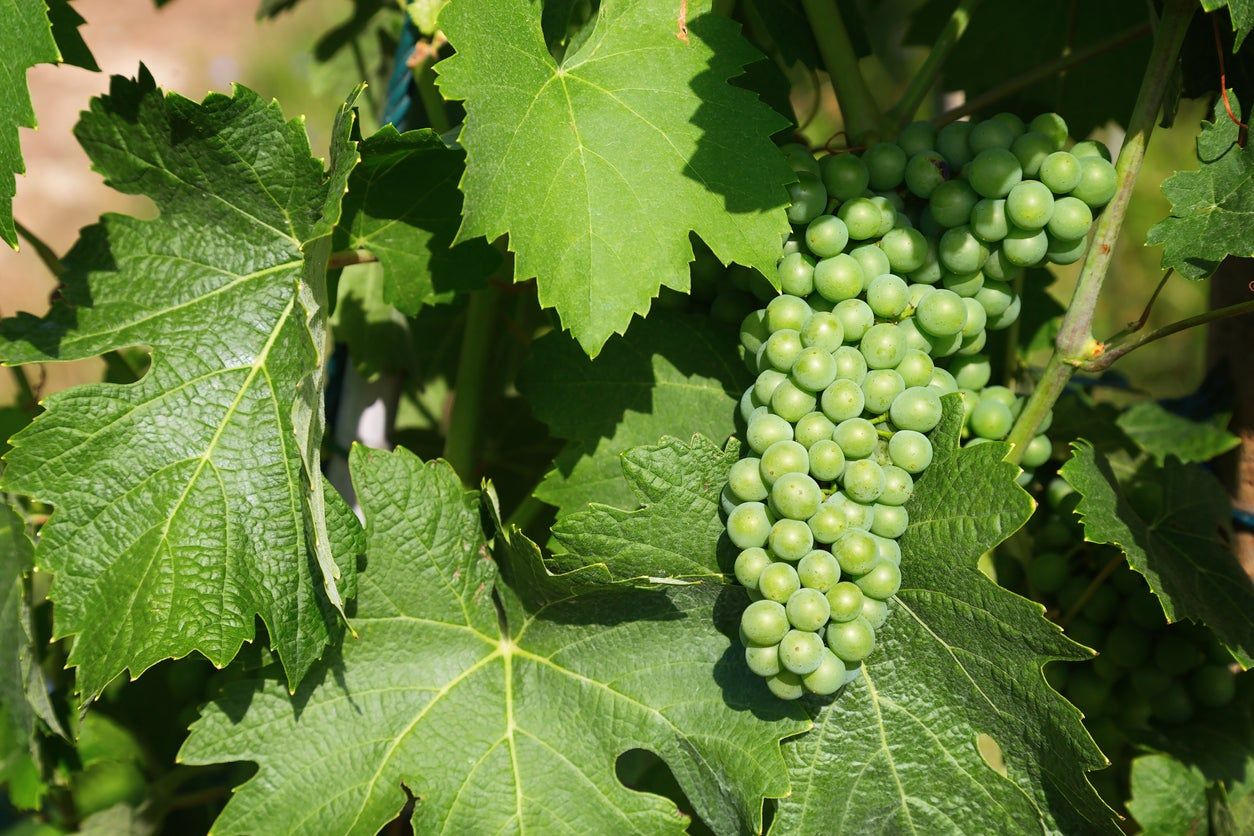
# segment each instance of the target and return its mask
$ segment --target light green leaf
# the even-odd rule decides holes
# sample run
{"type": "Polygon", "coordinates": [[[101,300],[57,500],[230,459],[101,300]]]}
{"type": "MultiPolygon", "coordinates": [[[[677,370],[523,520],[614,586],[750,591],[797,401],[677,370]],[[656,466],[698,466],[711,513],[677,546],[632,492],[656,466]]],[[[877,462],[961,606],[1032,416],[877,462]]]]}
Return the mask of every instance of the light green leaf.
{"type": "Polygon", "coordinates": [[[1129,811],[1141,828],[1142,836],[1177,836],[1184,834],[1208,832],[1206,788],[1207,781],[1200,771],[1164,754],[1154,754],[1135,758],[1131,763],[1129,811]]]}
{"type": "Polygon", "coordinates": [[[1254,27],[1254,0],[1201,0],[1202,8],[1209,13],[1224,7],[1228,7],[1232,29],[1235,34],[1234,51],[1240,49],[1245,38],[1254,27]]]}
{"type": "MultiPolygon", "coordinates": [[[[407,789],[420,800],[413,810],[416,833],[681,833],[686,823],[668,799],[627,790],[615,777],[615,758],[629,748],[649,748],[665,759],[702,815],[722,832],[760,827],[761,798],[787,792],[778,739],[806,728],[729,663],[733,643],[721,631],[735,628],[714,616],[743,605],[743,597],[715,587],[643,590],[614,587],[537,604],[529,586],[521,598],[501,582],[482,533],[479,496],[463,488],[445,463],[424,464],[408,452],[385,453],[358,448],[351,454],[354,483],[367,520],[367,562],[352,624],[358,638],[344,640],[291,698],[276,678],[230,684],[195,724],[179,758],[188,764],[251,760],[259,763],[258,775],[238,789],[214,827],[216,833],[374,833],[403,810],[407,789]]],[[[529,577],[543,572],[537,549],[498,549],[497,560],[530,560],[529,577]]]]}
{"type": "Polygon", "coordinates": [[[1146,401],[1133,406],[1119,415],[1116,423],[1139,448],[1150,455],[1161,465],[1171,455],[1185,463],[1206,462],[1237,446],[1241,440],[1226,430],[1230,415],[1221,413],[1208,420],[1196,421],[1169,412],[1156,402],[1146,401]]]}
{"type": "Polygon", "coordinates": [[[932,437],[936,455],[909,503],[910,526],[903,539],[902,585],[861,676],[818,712],[816,731],[785,744],[794,793],[780,803],[772,833],[813,834],[855,832],[938,833],[1114,832],[1111,815],[1086,780],[1085,771],[1100,768],[1103,759],[1080,723],[1080,715],[1046,684],[1041,668],[1048,660],[1085,658],[1088,654],[1043,617],[1043,608],[995,585],[976,568],[979,556],[1010,536],[1032,514],[1033,500],[1015,484],[1016,468],[1003,460],[1009,446],[998,442],[958,450],[961,409],[957,396],[947,396],[944,419],[932,437]],[[1005,765],[997,771],[982,759],[976,743],[983,736],[997,745],[1005,765]]]}
{"type": "MultiPolygon", "coordinates": [[[[1238,142],[1240,128],[1228,115],[1222,102],[1216,102],[1212,123],[1204,123],[1196,144],[1200,170],[1176,172],[1162,183],[1162,191],[1172,202],[1171,214],[1148,231],[1145,243],[1164,246],[1162,265],[1195,280],[1209,276],[1226,256],[1254,257],[1254,149],[1241,147],[1238,142]]],[[[1241,118],[1240,104],[1233,92],[1229,90],[1228,97],[1237,118],[1241,118]]]]}
{"type": "Polygon", "coordinates": [[[466,102],[467,118],[460,138],[469,155],[461,187],[466,196],[460,238],[510,236],[517,281],[537,276],[540,304],[553,308],[587,353],[595,357],[612,333],[624,333],[634,314],[644,314],[661,286],[688,291],[693,230],[724,263],[734,260],[773,275],[781,241],[787,233],[785,184],[795,178],[767,137],[783,126],[782,119],[749,92],[726,83],[760,56],[739,36],[735,23],[708,12],[709,0],[677,4],[669,0],[606,0],[589,34],[558,63],[549,52],[541,26],[541,4],[526,0],[453,0],[440,13],[440,24],[458,53],[436,66],[443,95],[466,102]]]}
{"type": "Polygon", "coordinates": [[[355,153],[348,140],[352,115],[347,104],[337,120],[330,172],[311,156],[301,121],[285,122],[277,107],[244,88],[197,103],[159,91],[146,71],[136,81],[114,78],[110,95],[94,100],[75,132],[97,169],[119,190],[152,198],[161,214],[151,222],[108,214],[67,254],[62,299],[44,320],[24,315],[0,323],[0,359],[13,363],[79,359],[130,346],[150,346],[152,366],[137,384],[86,384],[48,397],[44,414],[13,439],[2,485],[58,506],[42,535],[35,561],[54,573],[55,636],[77,636],[68,661],[78,667],[77,687],[90,698],[126,668],[135,676],[159,660],[198,651],[223,666],[253,634],[258,614],[294,685],[338,630],[336,560],[352,573],[353,555],[342,548],[332,556],[327,517],[350,539],[355,525],[338,495],[324,514],[318,451],[322,430],[322,360],[325,343],[325,267],[331,232],[355,153]]]}
{"type": "Polygon", "coordinates": [[[1146,509],[1144,500],[1134,508],[1103,455],[1083,440],[1073,445],[1073,458],[1062,467],[1060,473],[1082,497],[1075,511],[1082,519],[1087,541],[1115,545],[1126,554],[1132,568],[1144,575],[1170,622],[1189,617],[1210,627],[1245,668],[1254,660],[1254,586],[1228,547],[1218,539],[1218,532],[1225,523],[1231,505],[1226,493],[1213,476],[1198,466],[1169,461],[1166,467],[1139,474],[1148,491],[1152,493],[1152,509],[1146,509]]]}
{"type": "Polygon", "coordinates": [[[36,121],[25,78],[28,70],[37,64],[58,62],[60,54],[52,34],[46,7],[42,0],[16,0],[5,4],[0,14],[5,19],[0,31],[0,238],[14,248],[18,243],[12,212],[12,200],[16,193],[16,174],[25,173],[18,132],[19,127],[35,128],[36,121]]]}
{"type": "Polygon", "coordinates": [[[407,11],[414,24],[423,35],[429,37],[437,31],[437,16],[448,0],[408,0],[406,5],[407,11]]]}
{"type": "Polygon", "coordinates": [[[400,134],[388,124],[377,133],[360,143],[361,161],[349,181],[349,191],[343,201],[343,215],[335,241],[336,249],[366,249],[378,258],[384,273],[383,299],[406,313],[415,314],[423,305],[450,300],[455,293],[480,288],[501,260],[499,253],[481,239],[467,241],[449,249],[460,221],[462,198],[456,184],[463,171],[465,152],[448,147],[433,130],[427,129],[400,134]]]}
{"type": "Polygon", "coordinates": [[[568,335],[552,332],[536,342],[520,376],[519,387],[537,415],[556,436],[570,440],[535,493],[537,497],[558,507],[561,516],[593,502],[631,508],[636,498],[619,458],[626,451],[668,435],[686,438],[698,433],[720,442],[733,432],[737,400],[752,380],[736,353],[735,330],[706,318],[660,309],[634,325],[625,336],[612,338],[597,359],[591,361],[568,335]]]}

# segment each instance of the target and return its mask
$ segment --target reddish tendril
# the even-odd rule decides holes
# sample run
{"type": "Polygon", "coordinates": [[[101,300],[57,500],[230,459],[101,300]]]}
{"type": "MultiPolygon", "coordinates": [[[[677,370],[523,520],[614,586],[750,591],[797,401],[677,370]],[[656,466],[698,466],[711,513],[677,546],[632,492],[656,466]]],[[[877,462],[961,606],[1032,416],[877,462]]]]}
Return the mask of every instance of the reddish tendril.
{"type": "Polygon", "coordinates": [[[1228,116],[1239,128],[1238,146],[1245,148],[1249,125],[1237,117],[1230,103],[1226,81],[1226,70],[1224,58],[1224,52],[1218,22],[1218,17],[1212,13],[1211,17],[1217,57],[1220,73],[1220,87],[1222,100],[1228,116]]]}
{"type": "Polygon", "coordinates": [[[838,138],[844,138],[847,142],[848,136],[844,129],[832,135],[824,144],[823,148],[831,154],[852,153],[865,150],[864,146],[854,146],[832,147],[838,138]]]}

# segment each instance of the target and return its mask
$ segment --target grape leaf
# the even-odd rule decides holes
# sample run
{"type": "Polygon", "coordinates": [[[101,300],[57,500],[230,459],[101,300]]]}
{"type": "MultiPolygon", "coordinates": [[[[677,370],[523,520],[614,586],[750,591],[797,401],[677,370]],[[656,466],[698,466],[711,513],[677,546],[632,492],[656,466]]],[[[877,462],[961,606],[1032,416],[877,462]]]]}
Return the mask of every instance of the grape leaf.
{"type": "Polygon", "coordinates": [[[540,25],[540,4],[522,0],[452,0],[440,14],[440,24],[458,53],[436,66],[444,96],[466,102],[467,118],[460,138],[469,155],[461,186],[466,198],[458,240],[509,234],[517,281],[537,276],[540,304],[553,308],[587,353],[595,357],[612,333],[624,333],[634,314],[644,314],[661,286],[687,292],[693,251],[688,232],[695,231],[724,263],[734,260],[772,275],[782,238],[787,234],[785,183],[795,178],[768,137],[785,123],[753,94],[726,82],[759,56],[738,34],[735,23],[708,12],[708,0],[678,5],[670,0],[605,0],[587,37],[557,63],[549,53],[540,25]]]}
{"type": "Polygon", "coordinates": [[[1131,766],[1129,811],[1140,826],[1143,836],[1175,836],[1175,834],[1208,832],[1206,788],[1206,779],[1196,767],[1191,767],[1165,754],[1150,754],[1133,759],[1131,766]]]}
{"type": "Polygon", "coordinates": [[[1143,517],[1144,508],[1133,508],[1104,456],[1086,441],[1073,443],[1073,455],[1059,473],[1082,497],[1076,509],[1089,541],[1117,546],[1126,554],[1132,568],[1144,575],[1170,622],[1188,618],[1207,624],[1245,668],[1254,660],[1254,584],[1218,535],[1231,507],[1226,493],[1212,475],[1196,465],[1184,465],[1172,460],[1164,467],[1139,474],[1147,488],[1161,493],[1152,518],[1143,517]]]}
{"type": "Polygon", "coordinates": [[[1233,31],[1235,33],[1234,52],[1240,49],[1245,38],[1254,27],[1254,2],[1250,0],[1201,0],[1202,8],[1209,13],[1227,6],[1233,31]]]}
{"type": "MultiPolygon", "coordinates": [[[[1237,143],[1240,128],[1228,115],[1222,102],[1216,102],[1212,123],[1204,122],[1197,140],[1198,171],[1178,171],[1163,182],[1162,191],[1172,203],[1171,214],[1148,231],[1146,244],[1164,246],[1162,265],[1188,278],[1197,279],[1208,277],[1226,256],[1254,257],[1254,151],[1237,143]]],[[[1237,118],[1241,118],[1240,104],[1230,90],[1228,97],[1237,118]]]]}
{"type": "Polygon", "coordinates": [[[1175,414],[1150,400],[1135,405],[1118,416],[1117,424],[1134,443],[1161,465],[1171,455],[1186,463],[1208,461],[1237,446],[1241,440],[1226,430],[1230,415],[1220,413],[1209,420],[1197,421],[1175,414]]]}
{"type": "Polygon", "coordinates": [[[0,239],[16,249],[17,235],[12,213],[12,200],[16,193],[16,174],[25,173],[18,132],[19,127],[35,128],[36,120],[25,79],[28,69],[37,64],[58,62],[60,54],[52,34],[46,7],[42,0],[24,0],[7,4],[4,12],[5,24],[0,29],[0,239]]]}
{"type": "Polygon", "coordinates": [[[407,788],[418,800],[413,813],[414,832],[681,833],[686,823],[669,800],[623,788],[615,776],[615,758],[629,748],[648,748],[665,758],[703,817],[723,832],[761,827],[761,797],[786,793],[779,738],[805,730],[795,711],[775,704],[728,660],[733,644],[711,623],[744,599],[712,586],[644,590],[616,587],[539,599],[537,591],[553,592],[535,547],[497,550],[511,574],[542,582],[520,584],[519,594],[501,582],[482,533],[479,496],[464,489],[445,462],[425,464],[405,450],[387,453],[356,447],[351,456],[354,484],[367,520],[367,563],[352,623],[357,635],[330,653],[292,697],[273,674],[264,680],[231,683],[193,726],[179,759],[196,765],[247,759],[259,763],[258,775],[238,789],[213,828],[218,833],[376,832],[403,809],[407,788]]]}
{"type": "Polygon", "coordinates": [[[53,37],[57,45],[61,62],[92,71],[99,71],[99,67],[78,30],[85,20],[70,4],[70,0],[47,0],[48,15],[53,37]]]}
{"type": "Polygon", "coordinates": [[[552,332],[536,342],[517,383],[538,417],[557,436],[569,440],[534,495],[558,508],[562,516],[593,501],[630,508],[636,497],[623,472],[619,456],[631,448],[656,442],[663,434],[687,437],[698,433],[720,441],[733,433],[737,399],[752,381],[735,351],[735,329],[703,317],[660,309],[634,325],[625,336],[612,338],[597,359],[591,361],[568,335],[552,332]]]}
{"type": "Polygon", "coordinates": [[[96,99],[75,130],[80,142],[111,186],[154,199],[161,215],[150,222],[113,214],[87,229],[67,257],[62,297],[44,320],[24,314],[0,323],[0,356],[7,364],[78,359],[129,346],[150,346],[153,364],[139,383],[82,385],[47,398],[45,412],[12,440],[2,485],[58,506],[36,549],[37,564],[54,572],[55,636],[77,636],[68,661],[78,667],[77,687],[90,698],[123,669],[135,676],[163,658],[198,651],[222,666],[254,635],[254,617],[259,614],[294,686],[338,626],[334,559],[352,568],[352,555],[340,549],[333,557],[327,517],[351,540],[351,516],[337,495],[324,512],[318,454],[321,431],[321,357],[325,340],[325,268],[331,233],[355,154],[350,142],[351,100],[338,114],[330,172],[311,156],[301,120],[284,122],[280,111],[245,88],[196,102],[161,93],[145,69],[136,80],[114,78],[109,95],[96,99]]]}
{"type": "Polygon", "coordinates": [[[943,422],[932,435],[936,455],[908,505],[911,525],[901,541],[903,582],[873,655],[864,663],[863,674],[817,714],[815,731],[784,745],[793,778],[793,794],[780,802],[772,833],[819,833],[861,830],[884,832],[1113,832],[1111,816],[1083,774],[1102,765],[1102,758],[1081,724],[1079,714],[1046,684],[1041,669],[1047,660],[1087,658],[1087,653],[1042,617],[1042,608],[995,585],[976,568],[979,556],[1007,538],[1029,518],[1034,502],[1015,482],[1016,468],[1002,460],[1009,447],[999,442],[958,450],[961,410],[957,396],[946,396],[943,422]],[[1005,766],[998,772],[982,760],[976,744],[981,735],[997,743],[1005,766]]]}
{"type": "Polygon", "coordinates": [[[390,124],[359,144],[361,162],[350,176],[348,193],[343,201],[343,214],[335,239],[335,249],[365,249],[377,256],[384,273],[383,299],[406,313],[415,314],[421,306],[450,300],[455,293],[482,287],[488,275],[500,264],[500,254],[482,239],[468,240],[450,249],[459,221],[463,198],[455,185],[463,170],[465,152],[448,147],[430,128],[401,134],[390,124]]]}

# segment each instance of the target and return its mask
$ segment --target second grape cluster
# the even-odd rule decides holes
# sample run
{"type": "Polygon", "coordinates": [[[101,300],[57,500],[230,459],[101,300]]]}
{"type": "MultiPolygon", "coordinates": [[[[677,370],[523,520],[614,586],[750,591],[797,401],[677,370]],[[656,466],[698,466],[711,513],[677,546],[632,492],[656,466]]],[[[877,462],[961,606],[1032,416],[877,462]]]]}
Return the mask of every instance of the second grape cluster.
{"type": "MultiPolygon", "coordinates": [[[[742,615],[741,634],[747,664],[780,699],[832,694],[858,675],[902,582],[900,538],[910,523],[905,505],[933,456],[929,434],[942,419],[941,395],[960,391],[964,406],[964,434],[971,443],[1005,439],[1023,402],[1010,388],[989,385],[993,368],[985,351],[988,332],[1013,325],[1022,305],[1013,285],[1027,267],[1077,260],[1094,215],[1114,194],[1115,174],[1104,148],[1094,143],[1071,144],[1061,117],[1045,113],[1027,124],[1009,113],[979,123],[957,122],[937,131],[926,122],[909,125],[895,141],[872,145],[864,154],[840,153],[817,158],[799,145],[785,148],[797,176],[788,213],[794,227],[777,264],[780,293],[742,322],[740,338],[743,360],[758,377],[740,400],[747,454],[733,466],[723,496],[729,540],[740,550],[733,571],[753,599],[742,615]]],[[[1025,449],[1024,466],[1029,469],[1047,460],[1051,444],[1041,435],[1025,449]]]]}

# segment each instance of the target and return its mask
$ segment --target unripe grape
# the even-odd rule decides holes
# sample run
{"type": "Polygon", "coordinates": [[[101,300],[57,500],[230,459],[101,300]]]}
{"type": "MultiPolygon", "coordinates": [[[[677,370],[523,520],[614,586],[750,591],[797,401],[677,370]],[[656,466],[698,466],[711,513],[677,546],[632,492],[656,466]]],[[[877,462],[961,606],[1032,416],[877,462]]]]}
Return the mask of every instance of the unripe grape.
{"type": "Polygon", "coordinates": [[[798,225],[807,224],[824,211],[827,201],[827,192],[819,178],[809,171],[799,171],[797,183],[789,184],[788,189],[791,205],[787,211],[788,218],[791,223],[798,225]]]}
{"type": "Polygon", "coordinates": [[[769,677],[779,674],[782,669],[778,654],[778,645],[771,645],[763,647],[748,645],[745,649],[745,658],[747,667],[755,674],[762,677],[769,677]]]}
{"type": "Polygon", "coordinates": [[[893,369],[878,369],[869,372],[862,385],[865,408],[869,412],[877,414],[887,412],[895,399],[901,394],[905,387],[900,375],[893,369]]]}
{"type": "Polygon", "coordinates": [[[843,471],[845,464],[845,457],[842,449],[834,440],[825,439],[814,443],[809,449],[808,454],[811,476],[818,480],[825,481],[832,481],[838,478],[843,471]]]}
{"type": "Polygon", "coordinates": [[[740,502],[755,501],[762,501],[766,499],[768,494],[767,488],[761,477],[759,468],[760,460],[752,457],[739,460],[731,467],[728,482],[732,492],[740,502]]]}
{"type": "Polygon", "coordinates": [[[865,406],[865,399],[860,385],[856,381],[845,379],[838,379],[825,389],[821,397],[820,406],[825,416],[838,425],[843,421],[860,416],[865,406]]]}
{"type": "Polygon", "coordinates": [[[830,608],[823,592],[813,589],[803,588],[792,594],[786,605],[786,612],[790,622],[796,629],[806,631],[817,631],[825,625],[829,618],[830,608]]]}
{"type": "Polygon", "coordinates": [[[1045,227],[1052,217],[1054,210],[1054,199],[1050,190],[1043,184],[1037,181],[1024,181],[1013,187],[1006,200],[1006,215],[1013,224],[1025,230],[1036,230],[1045,227]]]}
{"type": "Polygon", "coordinates": [[[782,372],[790,371],[793,364],[803,348],[798,332],[791,329],[784,329],[773,333],[762,346],[762,356],[768,366],[782,372]]]}
{"type": "Polygon", "coordinates": [[[1068,138],[1068,127],[1064,119],[1056,113],[1043,113],[1033,118],[1028,125],[1029,130],[1043,135],[1050,140],[1055,150],[1062,148],[1068,138]]]}
{"type": "Polygon", "coordinates": [[[806,448],[791,439],[792,426],[789,426],[789,438],[779,440],[773,443],[762,453],[759,467],[763,482],[770,488],[776,480],[789,473],[807,473],[809,469],[808,454],[806,448]]]}
{"type": "Polygon", "coordinates": [[[817,402],[815,395],[797,385],[791,379],[784,381],[777,387],[772,395],[770,406],[772,412],[789,422],[794,423],[807,414],[815,409],[817,402]]]}
{"type": "Polygon", "coordinates": [[[1042,163],[1039,173],[1039,178],[1055,195],[1064,195],[1069,193],[1079,184],[1081,177],[1081,168],[1079,160],[1073,155],[1065,151],[1057,151],[1047,156],[1042,163]]]}
{"type": "Polygon", "coordinates": [[[818,441],[830,440],[835,427],[835,423],[820,412],[811,412],[804,416],[795,424],[794,440],[811,451],[810,459],[813,459],[812,449],[818,441]]]}
{"type": "Polygon", "coordinates": [[[860,615],[862,608],[863,594],[860,588],[851,582],[843,581],[834,585],[826,594],[828,600],[831,620],[838,622],[851,621],[860,615]]]}
{"type": "Polygon", "coordinates": [[[745,549],[765,546],[772,529],[772,524],[765,505],[760,502],[747,502],[736,507],[728,517],[727,526],[729,539],[740,549],[745,549]]]}
{"type": "Polygon", "coordinates": [[[849,240],[849,233],[845,224],[840,218],[829,215],[820,215],[808,224],[805,233],[805,242],[810,251],[820,258],[826,258],[842,253],[849,240]]]}
{"type": "MultiPolygon", "coordinates": [[[[758,581],[758,590],[767,601],[783,605],[800,586],[795,569],[787,563],[781,562],[773,562],[761,571],[758,581]]],[[[776,643],[779,639],[773,641],[755,642],[766,644],[776,643]]]]}
{"type": "Polygon", "coordinates": [[[801,698],[804,694],[804,689],[801,677],[796,674],[786,670],[781,670],[777,675],[769,677],[765,680],[768,688],[775,697],[785,700],[795,700],[801,698]]]}
{"type": "Polygon", "coordinates": [[[837,369],[835,361],[830,351],[816,347],[802,348],[791,370],[793,380],[797,385],[810,392],[822,391],[836,379],[837,369]]]}
{"type": "Polygon", "coordinates": [[[799,252],[787,255],[781,260],[777,268],[777,276],[783,293],[798,297],[804,297],[813,291],[814,287],[813,278],[814,260],[811,256],[799,252]]]}
{"type": "Polygon", "coordinates": [[[866,281],[861,265],[851,255],[841,254],[819,261],[814,267],[814,281],[816,290],[823,298],[835,303],[854,298],[862,292],[866,281]]]}
{"type": "Polygon", "coordinates": [[[924,352],[916,349],[907,349],[896,369],[906,387],[927,385],[931,378],[934,368],[933,360],[924,352]]]}
{"type": "Polygon", "coordinates": [[[969,122],[952,122],[941,129],[937,134],[935,147],[938,152],[942,154],[952,170],[958,171],[971,160],[972,154],[968,141],[973,125],[969,122]]]}
{"type": "Polygon", "coordinates": [[[812,672],[802,677],[802,684],[806,690],[820,696],[825,696],[833,694],[845,684],[847,669],[844,662],[829,649],[824,647],[823,657],[818,667],[812,672]]]}
{"type": "Polygon", "coordinates": [[[876,191],[884,191],[895,188],[902,183],[907,162],[906,154],[897,144],[889,142],[881,142],[872,146],[864,153],[863,160],[869,172],[869,186],[876,191]]]}
{"type": "MultiPolygon", "coordinates": [[[[841,574],[838,562],[831,554],[825,551],[816,550],[803,557],[797,567],[798,575],[803,587],[825,593],[832,589],[840,580],[841,574]]],[[[830,601],[828,612],[830,616],[830,601]]]]}
{"type": "Polygon", "coordinates": [[[1040,133],[1029,131],[1018,137],[1011,146],[1011,151],[1016,155],[1025,177],[1036,177],[1045,158],[1051,153],[1057,150],[1057,146],[1052,139],[1040,133]]]}
{"type": "Polygon", "coordinates": [[[896,594],[901,584],[901,576],[899,568],[889,561],[877,560],[868,572],[856,580],[857,586],[861,589],[865,596],[880,600],[886,600],[896,594]]]}
{"type": "Polygon", "coordinates": [[[817,511],[823,496],[818,485],[807,473],[786,473],[778,478],[770,489],[771,506],[778,515],[792,520],[807,520],[817,511]]]}
{"type": "Polygon", "coordinates": [[[971,188],[979,195],[986,198],[1004,198],[1022,179],[1022,169],[1015,155],[1005,148],[990,148],[979,153],[972,162],[969,178],[971,188]]]}
{"type": "Polygon", "coordinates": [[[748,641],[757,646],[771,646],[779,643],[788,631],[789,626],[784,605],[770,600],[759,600],[748,605],[741,616],[741,632],[748,641]]]}
{"type": "Polygon", "coordinates": [[[831,155],[820,160],[819,164],[822,182],[832,196],[842,201],[849,201],[861,195],[869,186],[869,175],[866,165],[860,157],[848,153],[831,155]]]}
{"type": "Polygon", "coordinates": [[[909,300],[909,294],[906,282],[898,276],[890,273],[876,277],[869,283],[866,293],[866,300],[875,315],[887,319],[896,319],[905,309],[909,300]]]}
{"type": "Polygon", "coordinates": [[[907,188],[918,197],[928,199],[937,187],[947,180],[948,166],[941,155],[935,151],[927,150],[916,154],[908,161],[904,177],[907,188]]]}
{"type": "Polygon", "coordinates": [[[977,155],[989,149],[1009,149],[1014,141],[1016,134],[1004,121],[993,118],[978,123],[974,125],[968,138],[968,143],[973,153],[977,155]]]}
{"type": "Polygon", "coordinates": [[[766,551],[758,546],[741,551],[734,564],[734,573],[739,583],[748,589],[756,591],[758,580],[763,570],[772,562],[766,551]]]}
{"type": "Polygon", "coordinates": [[[833,653],[847,663],[858,662],[868,657],[874,648],[875,638],[874,630],[866,620],[859,617],[850,621],[842,622],[833,621],[826,629],[827,644],[833,653]]]}
{"type": "Polygon", "coordinates": [[[838,218],[845,225],[847,234],[850,239],[856,241],[863,241],[876,236],[882,223],[881,208],[868,198],[862,197],[857,197],[843,204],[838,211],[838,218]]]}
{"type": "Polygon", "coordinates": [[[890,272],[892,268],[887,256],[881,248],[875,244],[865,244],[851,249],[849,254],[862,268],[864,276],[873,277],[890,272]]]}
{"type": "Polygon", "coordinates": [[[814,547],[813,533],[806,522],[793,519],[780,519],[774,523],[768,536],[768,548],[773,555],[790,562],[797,562],[814,547]]]}

